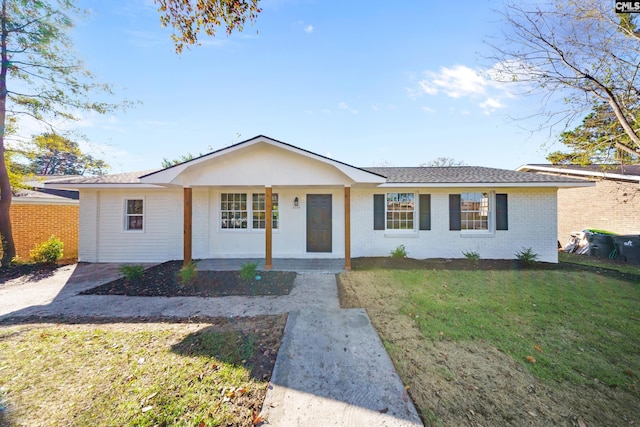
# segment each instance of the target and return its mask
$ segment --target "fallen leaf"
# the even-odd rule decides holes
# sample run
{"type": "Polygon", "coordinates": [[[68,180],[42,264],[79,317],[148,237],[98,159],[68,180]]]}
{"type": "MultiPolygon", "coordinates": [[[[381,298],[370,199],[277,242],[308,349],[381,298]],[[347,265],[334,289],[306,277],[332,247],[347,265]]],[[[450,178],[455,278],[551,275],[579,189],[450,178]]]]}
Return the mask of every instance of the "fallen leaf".
{"type": "Polygon", "coordinates": [[[142,412],[144,413],[149,411],[153,409],[153,406],[149,405],[151,406],[147,406],[143,408],[142,407],[142,412]]]}
{"type": "Polygon", "coordinates": [[[540,346],[536,345],[535,344],[534,349],[539,352],[543,352],[542,348],[540,346]]]}
{"type": "Polygon", "coordinates": [[[259,415],[256,411],[252,411],[252,424],[255,426],[263,422],[264,421],[263,417],[259,415]]]}
{"type": "Polygon", "coordinates": [[[537,414],[533,413],[535,412],[530,411],[526,412],[531,416],[533,417],[537,417],[537,414]]]}
{"type": "Polygon", "coordinates": [[[579,427],[587,427],[587,424],[580,418],[577,419],[579,427]]]}
{"type": "Polygon", "coordinates": [[[534,364],[536,363],[536,359],[532,356],[530,356],[530,355],[526,357],[526,360],[531,363],[534,364]]]}

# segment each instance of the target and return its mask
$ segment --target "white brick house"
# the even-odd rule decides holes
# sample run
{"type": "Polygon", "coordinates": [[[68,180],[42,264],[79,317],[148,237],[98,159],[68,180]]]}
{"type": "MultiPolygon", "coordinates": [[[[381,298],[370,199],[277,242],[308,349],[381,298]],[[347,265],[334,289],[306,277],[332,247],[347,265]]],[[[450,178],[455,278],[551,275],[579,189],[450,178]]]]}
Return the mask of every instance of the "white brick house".
{"type": "Polygon", "coordinates": [[[270,268],[272,258],[344,258],[345,268],[350,269],[351,257],[386,256],[399,245],[404,245],[412,258],[461,258],[464,251],[477,251],[482,258],[512,259],[517,251],[530,247],[543,261],[557,262],[557,230],[556,195],[558,188],[591,186],[591,182],[569,178],[506,170],[476,167],[358,168],[264,136],[259,136],[172,167],[156,171],[76,179],[48,185],[57,188],[71,188],[80,190],[80,229],[79,262],[157,262],[175,259],[238,258],[265,258],[265,268],[270,268]]]}

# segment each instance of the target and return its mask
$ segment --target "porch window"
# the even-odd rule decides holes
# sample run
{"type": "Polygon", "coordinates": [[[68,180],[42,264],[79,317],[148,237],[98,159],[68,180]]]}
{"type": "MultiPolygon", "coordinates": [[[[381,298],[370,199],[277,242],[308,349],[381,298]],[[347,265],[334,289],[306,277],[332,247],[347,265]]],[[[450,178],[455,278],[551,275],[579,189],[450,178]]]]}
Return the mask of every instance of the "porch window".
{"type": "Polygon", "coordinates": [[[144,199],[125,199],[125,230],[130,231],[143,231],[144,207],[144,199]]]}
{"type": "MultiPolygon", "coordinates": [[[[254,193],[252,196],[252,225],[253,229],[266,229],[266,197],[265,193],[254,193]]],[[[278,194],[272,194],[272,229],[278,229],[279,216],[278,205],[278,194]]]]}
{"type": "Polygon", "coordinates": [[[224,229],[247,229],[247,220],[248,216],[247,203],[247,193],[221,193],[221,227],[224,229]]]}
{"type": "Polygon", "coordinates": [[[415,193],[386,193],[386,230],[414,230],[415,198],[415,193]]]}
{"type": "MultiPolygon", "coordinates": [[[[266,197],[265,193],[255,193],[251,194],[243,193],[221,193],[220,207],[221,229],[250,229],[257,230],[266,228],[266,197]]],[[[278,194],[272,194],[272,229],[278,229],[279,221],[278,194]]]]}

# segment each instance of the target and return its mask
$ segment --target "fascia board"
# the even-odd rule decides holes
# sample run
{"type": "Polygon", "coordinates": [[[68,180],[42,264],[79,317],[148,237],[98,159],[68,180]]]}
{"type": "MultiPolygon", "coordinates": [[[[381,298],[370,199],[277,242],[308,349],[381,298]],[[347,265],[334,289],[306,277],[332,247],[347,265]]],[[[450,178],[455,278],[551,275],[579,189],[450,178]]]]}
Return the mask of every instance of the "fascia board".
{"type": "Polygon", "coordinates": [[[556,182],[542,183],[502,183],[504,182],[494,183],[490,182],[484,183],[387,183],[376,186],[379,188],[485,188],[489,187],[516,188],[561,188],[586,187],[595,186],[595,183],[591,181],[586,181],[583,183],[556,182]]]}
{"type": "Polygon", "coordinates": [[[587,171],[565,168],[558,168],[539,166],[529,166],[525,165],[518,168],[517,171],[536,171],[553,173],[567,175],[578,175],[587,177],[591,176],[595,176],[610,179],[615,179],[636,182],[634,181],[640,182],[640,176],[636,175],[626,175],[603,172],[587,171]]]}

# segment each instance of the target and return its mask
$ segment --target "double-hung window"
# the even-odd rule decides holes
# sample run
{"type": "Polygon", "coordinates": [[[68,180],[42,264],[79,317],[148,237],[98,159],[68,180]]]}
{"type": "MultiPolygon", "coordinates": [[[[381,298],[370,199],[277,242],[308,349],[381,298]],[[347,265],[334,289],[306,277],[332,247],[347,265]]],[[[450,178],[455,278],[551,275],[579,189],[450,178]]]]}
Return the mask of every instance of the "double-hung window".
{"type": "Polygon", "coordinates": [[[508,194],[495,194],[491,192],[466,192],[468,193],[454,194],[449,194],[449,216],[450,230],[459,230],[465,232],[484,234],[489,234],[497,230],[508,230],[508,194]]]}
{"type": "MultiPolygon", "coordinates": [[[[252,222],[253,229],[266,229],[266,197],[265,193],[254,193],[252,196],[252,212],[253,224],[252,222]]],[[[278,229],[279,212],[278,209],[278,194],[272,194],[272,229],[278,229]]]]}
{"type": "Polygon", "coordinates": [[[411,192],[394,192],[383,194],[374,194],[373,200],[374,204],[374,210],[373,214],[374,224],[374,230],[385,230],[394,232],[413,232],[431,230],[431,198],[430,194],[418,194],[411,192]]]}
{"type": "MultiPolygon", "coordinates": [[[[255,193],[251,194],[243,193],[222,193],[220,200],[220,225],[222,229],[252,229],[254,230],[266,228],[266,197],[265,193],[255,193]]],[[[279,226],[278,194],[272,194],[272,228],[276,230],[279,226]]]]}
{"type": "Polygon", "coordinates": [[[143,231],[144,227],[144,199],[125,199],[125,215],[124,222],[125,220],[124,229],[127,231],[143,231]]]}
{"type": "Polygon", "coordinates": [[[247,193],[221,193],[221,200],[220,208],[221,212],[221,227],[224,229],[247,229],[247,224],[248,213],[247,204],[247,193]]]}
{"type": "Polygon", "coordinates": [[[460,198],[461,230],[485,231],[489,231],[489,216],[490,212],[489,193],[485,192],[471,192],[467,193],[462,193],[460,198]]]}
{"type": "Polygon", "coordinates": [[[414,230],[415,199],[415,193],[386,193],[386,230],[414,230]]]}

